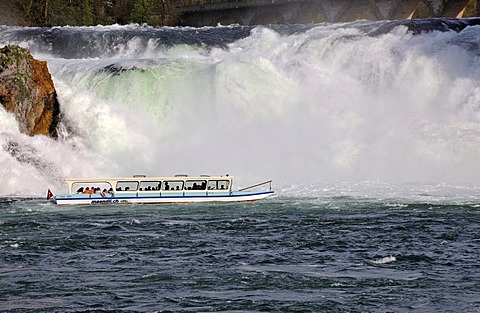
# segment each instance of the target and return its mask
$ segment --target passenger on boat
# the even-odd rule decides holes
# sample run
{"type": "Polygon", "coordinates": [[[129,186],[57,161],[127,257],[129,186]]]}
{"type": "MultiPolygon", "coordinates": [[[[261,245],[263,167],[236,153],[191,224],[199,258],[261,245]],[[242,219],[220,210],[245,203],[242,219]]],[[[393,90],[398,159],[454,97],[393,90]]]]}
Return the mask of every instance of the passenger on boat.
{"type": "Polygon", "coordinates": [[[81,187],[77,190],[77,194],[82,193],[84,192],[84,188],[82,187],[81,187]]]}
{"type": "Polygon", "coordinates": [[[110,188],[108,191],[109,194],[113,194],[113,188],[110,188]]]}
{"type": "Polygon", "coordinates": [[[83,194],[92,194],[94,193],[93,188],[91,189],[88,188],[90,187],[86,187],[84,191],[83,190],[83,194]]]}
{"type": "Polygon", "coordinates": [[[166,182],[165,185],[165,190],[169,190],[170,188],[168,182],[166,182]]]}

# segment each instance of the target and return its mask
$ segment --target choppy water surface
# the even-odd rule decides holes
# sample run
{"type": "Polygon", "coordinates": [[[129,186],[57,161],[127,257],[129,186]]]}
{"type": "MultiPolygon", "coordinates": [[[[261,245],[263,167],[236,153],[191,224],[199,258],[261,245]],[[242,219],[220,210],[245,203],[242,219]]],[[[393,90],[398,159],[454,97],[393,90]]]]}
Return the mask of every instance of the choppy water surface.
{"type": "Polygon", "coordinates": [[[200,312],[205,311],[372,312],[477,312],[480,305],[480,239],[479,230],[480,214],[477,206],[470,204],[432,204],[416,202],[390,203],[378,200],[349,197],[308,198],[279,196],[263,202],[240,204],[169,205],[165,206],[59,207],[44,204],[43,200],[2,198],[0,207],[0,308],[5,311],[105,311],[116,310],[145,312],[160,311],[200,312]]]}

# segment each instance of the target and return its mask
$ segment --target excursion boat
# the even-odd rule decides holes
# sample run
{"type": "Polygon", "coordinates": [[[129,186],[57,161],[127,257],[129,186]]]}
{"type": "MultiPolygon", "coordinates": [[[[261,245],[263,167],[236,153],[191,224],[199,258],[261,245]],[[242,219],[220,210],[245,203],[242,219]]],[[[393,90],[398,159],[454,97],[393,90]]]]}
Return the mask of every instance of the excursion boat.
{"type": "Polygon", "coordinates": [[[112,204],[126,204],[130,203],[141,204],[184,203],[207,202],[230,202],[255,201],[263,199],[273,194],[272,181],[270,180],[233,191],[233,176],[198,176],[176,175],[172,177],[147,177],[143,175],[136,175],[131,178],[72,179],[65,179],[68,189],[68,194],[53,195],[49,189],[46,199],[60,205],[112,204]]]}

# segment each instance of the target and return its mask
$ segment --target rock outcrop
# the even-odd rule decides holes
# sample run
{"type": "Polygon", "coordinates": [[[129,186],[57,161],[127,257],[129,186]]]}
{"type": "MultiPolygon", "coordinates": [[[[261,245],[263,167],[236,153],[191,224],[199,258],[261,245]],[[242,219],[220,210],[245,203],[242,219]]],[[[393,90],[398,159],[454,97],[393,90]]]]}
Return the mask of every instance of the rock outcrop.
{"type": "Polygon", "coordinates": [[[45,61],[36,60],[27,49],[10,45],[0,49],[0,102],[5,108],[9,112],[14,114],[19,124],[19,127],[22,132],[31,136],[39,134],[45,135],[53,137],[57,137],[56,127],[60,118],[59,104],[53,82],[45,61]]]}

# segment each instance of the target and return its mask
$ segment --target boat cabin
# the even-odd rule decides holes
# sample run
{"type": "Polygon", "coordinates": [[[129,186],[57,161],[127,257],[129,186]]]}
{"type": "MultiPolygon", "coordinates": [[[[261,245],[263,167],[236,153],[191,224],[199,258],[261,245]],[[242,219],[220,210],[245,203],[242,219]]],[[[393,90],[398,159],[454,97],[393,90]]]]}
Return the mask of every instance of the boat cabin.
{"type": "Polygon", "coordinates": [[[86,188],[91,188],[115,195],[142,194],[148,195],[149,194],[171,194],[180,193],[184,194],[199,193],[231,192],[233,177],[227,176],[206,176],[208,175],[197,176],[177,175],[173,177],[149,177],[137,175],[131,178],[70,179],[64,180],[68,186],[68,194],[83,193],[86,188]]]}

